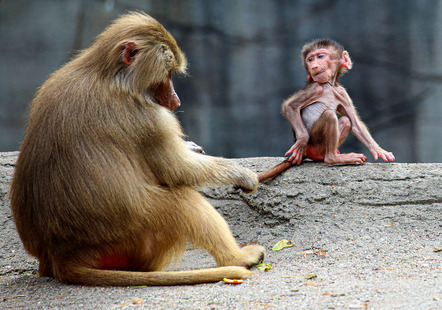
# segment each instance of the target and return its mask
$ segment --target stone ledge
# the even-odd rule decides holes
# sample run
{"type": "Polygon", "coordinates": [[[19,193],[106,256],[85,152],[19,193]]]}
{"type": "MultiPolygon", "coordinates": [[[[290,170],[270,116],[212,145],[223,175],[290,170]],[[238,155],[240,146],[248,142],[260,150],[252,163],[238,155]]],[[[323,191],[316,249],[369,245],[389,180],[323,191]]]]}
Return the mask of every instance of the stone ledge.
{"type": "MultiPolygon", "coordinates": [[[[442,209],[442,164],[366,164],[362,166],[349,166],[329,167],[321,163],[308,162],[290,169],[275,179],[262,184],[256,194],[247,194],[228,188],[202,189],[203,193],[229,223],[233,234],[239,243],[257,242],[268,249],[266,261],[274,264],[269,272],[255,270],[256,275],[239,286],[231,287],[221,283],[205,285],[150,288],[90,288],[63,284],[51,279],[37,277],[37,261],[25,253],[12,221],[6,192],[13,173],[17,153],[0,153],[0,256],[2,263],[0,267],[0,308],[10,309],[39,307],[73,309],[87,305],[87,309],[114,308],[125,300],[132,300],[134,295],[144,297],[146,302],[161,301],[161,307],[177,309],[190,302],[203,308],[216,308],[212,302],[213,296],[221,307],[251,308],[261,302],[275,309],[310,308],[365,308],[364,303],[375,309],[438,309],[442,307],[440,283],[440,261],[442,209]],[[272,245],[282,239],[290,239],[294,246],[278,252],[271,251],[272,245]],[[314,272],[318,278],[306,281],[302,276],[314,272]],[[327,255],[315,255],[316,249],[327,255]],[[181,296],[176,299],[169,296],[181,296]]],[[[180,264],[170,267],[182,270],[215,267],[214,261],[206,252],[190,249],[180,264]]],[[[283,158],[243,158],[236,161],[258,173],[279,163],[283,158]]]]}

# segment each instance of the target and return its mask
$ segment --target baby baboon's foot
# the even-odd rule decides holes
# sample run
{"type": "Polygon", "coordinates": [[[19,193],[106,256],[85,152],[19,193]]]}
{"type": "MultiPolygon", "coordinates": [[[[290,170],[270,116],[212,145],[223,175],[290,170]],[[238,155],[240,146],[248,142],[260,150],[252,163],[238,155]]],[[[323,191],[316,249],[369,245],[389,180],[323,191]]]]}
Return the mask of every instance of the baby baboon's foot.
{"type": "Polygon", "coordinates": [[[350,153],[346,154],[338,154],[326,155],[324,162],[327,164],[332,165],[336,164],[355,163],[363,164],[367,159],[364,154],[353,153],[350,153]]]}

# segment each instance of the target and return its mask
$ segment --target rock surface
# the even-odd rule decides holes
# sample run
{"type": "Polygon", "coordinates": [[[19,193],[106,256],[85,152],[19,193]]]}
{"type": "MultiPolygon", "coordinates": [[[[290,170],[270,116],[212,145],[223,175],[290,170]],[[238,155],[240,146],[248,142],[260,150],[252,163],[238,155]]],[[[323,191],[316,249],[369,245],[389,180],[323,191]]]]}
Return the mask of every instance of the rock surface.
{"type": "MultiPolygon", "coordinates": [[[[338,166],[331,167],[321,163],[307,162],[298,167],[293,167],[280,176],[261,185],[257,193],[247,194],[231,189],[202,189],[203,193],[227,220],[238,242],[247,243],[257,241],[268,249],[266,262],[272,262],[272,269],[267,272],[256,270],[256,275],[238,286],[219,283],[191,286],[138,288],[134,287],[112,288],[97,288],[61,284],[54,280],[37,276],[37,262],[25,253],[18,237],[10,214],[7,190],[14,168],[16,153],[0,153],[0,260],[0,309],[123,309],[135,307],[131,302],[136,298],[141,298],[144,307],[151,309],[387,309],[442,309],[442,267],[441,263],[442,233],[442,164],[374,164],[338,166]],[[290,239],[294,246],[277,252],[270,249],[280,239],[290,239]]],[[[214,266],[213,259],[201,250],[189,249],[181,263],[172,265],[172,269],[194,269],[214,266]]],[[[283,158],[244,158],[236,161],[258,173],[279,163],[283,158]]]]}

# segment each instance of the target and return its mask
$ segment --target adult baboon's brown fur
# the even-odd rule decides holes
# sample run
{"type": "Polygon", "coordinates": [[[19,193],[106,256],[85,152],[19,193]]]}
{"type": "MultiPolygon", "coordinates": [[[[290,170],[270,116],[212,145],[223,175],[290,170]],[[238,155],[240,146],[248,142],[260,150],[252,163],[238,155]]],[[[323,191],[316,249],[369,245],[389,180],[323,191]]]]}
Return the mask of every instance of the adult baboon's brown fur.
{"type": "Polygon", "coordinates": [[[26,250],[39,259],[39,275],[52,276],[61,281],[89,285],[172,285],[218,281],[224,278],[247,278],[251,273],[247,268],[258,262],[263,257],[264,249],[259,246],[238,247],[225,221],[216,211],[193,187],[208,185],[236,185],[248,191],[256,191],[258,184],[257,176],[251,171],[240,166],[229,160],[195,153],[185,147],[182,130],[172,111],[180,103],[171,83],[172,71],[185,72],[186,60],[172,36],[153,18],[142,13],[130,13],[118,19],[96,38],[95,43],[49,77],[38,91],[32,103],[26,135],[21,147],[10,191],[12,213],[20,236],[26,250]],[[187,241],[205,249],[215,258],[218,268],[191,271],[163,272],[159,271],[184,252],[187,241]]]}

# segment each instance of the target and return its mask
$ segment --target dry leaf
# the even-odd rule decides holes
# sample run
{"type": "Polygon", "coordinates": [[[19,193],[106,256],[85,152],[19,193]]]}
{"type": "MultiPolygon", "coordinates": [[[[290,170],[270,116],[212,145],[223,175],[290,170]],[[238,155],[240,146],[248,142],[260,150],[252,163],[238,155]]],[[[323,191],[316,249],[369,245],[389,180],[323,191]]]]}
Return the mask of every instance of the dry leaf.
{"type": "Polygon", "coordinates": [[[140,305],[144,303],[143,302],[142,298],[135,298],[132,300],[132,304],[136,305],[140,305]]]}
{"type": "Polygon", "coordinates": [[[346,296],[346,293],[334,293],[329,296],[333,297],[337,297],[346,296]]]}
{"type": "Polygon", "coordinates": [[[303,284],[304,285],[318,285],[316,283],[311,281],[308,281],[303,284]]]}
{"type": "Polygon", "coordinates": [[[268,270],[272,269],[272,263],[262,263],[256,266],[257,268],[258,269],[264,271],[270,271],[268,270]]]}
{"type": "Polygon", "coordinates": [[[223,278],[223,281],[228,284],[239,284],[243,283],[243,280],[241,279],[233,279],[223,278]]]}
{"type": "Polygon", "coordinates": [[[302,255],[304,256],[302,257],[306,257],[307,254],[311,254],[320,255],[326,257],[327,253],[327,251],[323,250],[317,250],[311,249],[313,250],[308,250],[304,251],[302,255]]]}
{"type": "Polygon", "coordinates": [[[308,279],[312,279],[317,277],[317,275],[313,273],[310,273],[304,276],[303,277],[303,278],[308,279]]]}
{"type": "Polygon", "coordinates": [[[122,303],[118,305],[117,304],[117,308],[120,308],[129,306],[130,302],[128,301],[122,303]]]}
{"type": "Polygon", "coordinates": [[[244,246],[256,244],[258,241],[258,239],[256,239],[247,243],[246,242],[244,243],[240,243],[241,246],[244,246]]]}
{"type": "Polygon", "coordinates": [[[322,256],[326,257],[327,252],[324,250],[314,250],[314,253],[318,255],[322,255],[322,256]]]}
{"type": "Polygon", "coordinates": [[[290,240],[284,239],[279,241],[272,247],[273,252],[274,251],[279,251],[285,248],[289,247],[293,247],[293,245],[290,240]]]}

